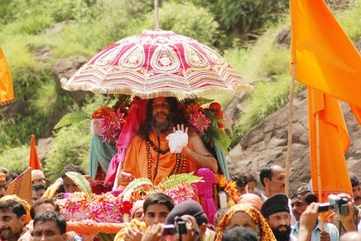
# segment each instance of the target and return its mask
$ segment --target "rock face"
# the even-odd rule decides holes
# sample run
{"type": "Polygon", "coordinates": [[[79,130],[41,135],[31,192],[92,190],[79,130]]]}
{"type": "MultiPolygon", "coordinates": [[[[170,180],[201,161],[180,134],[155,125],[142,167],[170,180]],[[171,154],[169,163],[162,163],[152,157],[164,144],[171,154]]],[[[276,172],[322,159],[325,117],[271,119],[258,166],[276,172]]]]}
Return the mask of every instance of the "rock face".
{"type": "MultiPolygon", "coordinates": [[[[57,78],[57,83],[60,87],[60,79],[65,78],[70,78],[81,66],[87,62],[87,58],[83,56],[73,56],[75,57],[70,57],[66,59],[60,59],[53,67],[53,71],[55,74],[57,78]]],[[[80,91],[75,91],[71,92],[67,93],[72,97],[75,102],[81,105],[81,103],[85,100],[87,96],[92,95],[88,92],[80,91]]]]}
{"type": "MultiPolygon", "coordinates": [[[[270,115],[247,135],[243,137],[240,143],[233,148],[230,153],[230,161],[229,165],[231,173],[254,174],[258,179],[259,171],[263,166],[269,164],[279,164],[283,166],[287,151],[287,140],[288,110],[288,106],[286,106],[270,115]]],[[[308,142],[307,111],[306,95],[304,91],[294,100],[293,137],[293,156],[291,164],[290,179],[290,189],[291,193],[297,189],[302,183],[308,183],[310,176],[308,142]]],[[[353,171],[357,176],[361,177],[361,143],[361,129],[348,106],[342,104],[352,143],[346,155],[348,162],[349,169],[353,171]]]]}

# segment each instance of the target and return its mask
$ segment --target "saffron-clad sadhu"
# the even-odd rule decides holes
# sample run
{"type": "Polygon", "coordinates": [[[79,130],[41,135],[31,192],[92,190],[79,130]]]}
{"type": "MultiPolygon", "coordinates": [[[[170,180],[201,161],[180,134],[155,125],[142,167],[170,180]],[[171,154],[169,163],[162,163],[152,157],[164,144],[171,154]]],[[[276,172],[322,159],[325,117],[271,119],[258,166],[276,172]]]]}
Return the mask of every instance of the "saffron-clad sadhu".
{"type": "Polygon", "coordinates": [[[120,174],[119,181],[122,186],[126,185],[135,178],[147,177],[155,184],[157,184],[167,177],[173,174],[186,173],[195,171],[199,168],[208,168],[217,173],[218,166],[216,159],[212,156],[203,143],[199,135],[185,127],[184,115],[180,109],[177,99],[172,97],[160,97],[149,100],[147,106],[147,117],[138,134],[132,140],[127,150],[120,174]],[[167,136],[176,131],[184,133],[188,133],[188,144],[183,145],[180,153],[172,153],[169,146],[169,141],[167,136]]]}

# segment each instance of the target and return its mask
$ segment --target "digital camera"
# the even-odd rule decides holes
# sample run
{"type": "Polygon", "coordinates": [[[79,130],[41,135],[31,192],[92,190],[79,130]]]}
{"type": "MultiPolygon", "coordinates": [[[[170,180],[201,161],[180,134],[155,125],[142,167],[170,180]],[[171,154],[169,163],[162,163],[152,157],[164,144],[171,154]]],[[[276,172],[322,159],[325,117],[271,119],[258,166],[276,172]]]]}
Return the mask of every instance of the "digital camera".
{"type": "Polygon", "coordinates": [[[336,212],[336,214],[343,216],[344,216],[348,215],[350,210],[349,211],[348,202],[349,202],[348,198],[344,197],[337,196],[337,195],[332,194],[328,196],[328,203],[324,203],[320,204],[318,211],[319,212],[325,212],[331,209],[332,210],[336,212]]]}

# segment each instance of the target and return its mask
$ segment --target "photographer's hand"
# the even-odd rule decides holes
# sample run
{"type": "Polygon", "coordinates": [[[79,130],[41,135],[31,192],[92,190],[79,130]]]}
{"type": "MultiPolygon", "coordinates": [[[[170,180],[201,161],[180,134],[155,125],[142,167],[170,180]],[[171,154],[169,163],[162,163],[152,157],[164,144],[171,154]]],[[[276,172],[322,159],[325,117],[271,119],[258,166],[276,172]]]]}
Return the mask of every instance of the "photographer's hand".
{"type": "Polygon", "coordinates": [[[149,227],[148,228],[144,234],[141,240],[142,241],[157,241],[161,240],[162,236],[163,229],[163,225],[161,224],[157,224],[149,227]]]}
{"type": "Polygon", "coordinates": [[[352,203],[350,202],[349,201],[348,206],[349,211],[347,215],[339,215],[340,222],[341,222],[346,231],[346,232],[357,231],[357,229],[354,220],[354,208],[352,203]]]}
{"type": "MultiPolygon", "coordinates": [[[[183,215],[182,218],[185,222],[186,220],[187,233],[184,235],[182,235],[182,241],[196,241],[200,240],[200,232],[199,227],[194,217],[189,215],[183,215]]],[[[179,240],[179,236],[178,239],[176,240],[179,240]]]]}
{"type": "Polygon", "coordinates": [[[142,240],[142,236],[143,236],[141,232],[139,230],[131,228],[132,229],[128,229],[126,234],[125,235],[125,239],[123,240],[132,241],[140,241],[142,240]]]}
{"type": "Polygon", "coordinates": [[[310,241],[311,239],[312,231],[315,226],[316,223],[318,218],[318,212],[319,204],[315,203],[311,203],[302,214],[300,218],[300,224],[298,240],[301,241],[310,241]]]}
{"type": "Polygon", "coordinates": [[[339,215],[339,219],[344,228],[345,228],[346,232],[357,231],[357,228],[354,221],[354,209],[351,196],[350,196],[347,194],[340,194],[337,196],[341,197],[346,198],[351,201],[348,202],[348,214],[346,215],[339,215]]]}

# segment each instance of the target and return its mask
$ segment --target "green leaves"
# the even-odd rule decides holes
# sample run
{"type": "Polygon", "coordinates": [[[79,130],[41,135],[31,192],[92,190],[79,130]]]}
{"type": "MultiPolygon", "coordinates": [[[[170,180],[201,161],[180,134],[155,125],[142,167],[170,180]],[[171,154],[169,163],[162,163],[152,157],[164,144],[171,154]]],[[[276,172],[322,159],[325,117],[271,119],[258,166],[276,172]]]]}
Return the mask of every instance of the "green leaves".
{"type": "Polygon", "coordinates": [[[90,115],[82,111],[76,111],[67,114],[61,118],[54,128],[56,130],[66,126],[70,126],[70,125],[78,123],[85,120],[90,119],[90,115]]]}
{"type": "Polygon", "coordinates": [[[137,190],[136,189],[142,186],[147,185],[153,186],[152,182],[147,178],[138,178],[129,183],[123,191],[122,193],[123,199],[124,200],[129,200],[133,192],[137,190]]]}
{"type": "Polygon", "coordinates": [[[71,179],[78,187],[82,192],[89,193],[89,194],[93,192],[92,191],[90,185],[88,181],[82,174],[75,172],[66,172],[65,175],[71,179]]]}
{"type": "Polygon", "coordinates": [[[160,183],[159,182],[158,188],[162,189],[160,190],[165,190],[174,188],[180,185],[188,184],[188,185],[199,182],[203,179],[202,178],[197,176],[193,175],[193,173],[183,173],[185,174],[172,175],[167,178],[160,183]]]}

